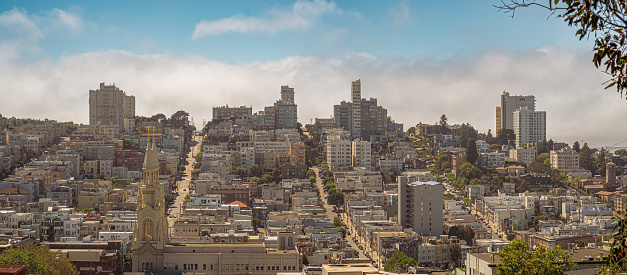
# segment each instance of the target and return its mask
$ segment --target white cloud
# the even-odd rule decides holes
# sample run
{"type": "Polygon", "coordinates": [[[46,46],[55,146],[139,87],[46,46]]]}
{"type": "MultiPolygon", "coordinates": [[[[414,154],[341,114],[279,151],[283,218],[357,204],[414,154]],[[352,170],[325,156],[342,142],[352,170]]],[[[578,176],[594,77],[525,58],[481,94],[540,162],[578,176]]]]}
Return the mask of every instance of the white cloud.
{"type": "Polygon", "coordinates": [[[274,10],[270,12],[264,17],[247,17],[238,15],[214,21],[209,21],[201,20],[195,27],[192,38],[197,39],[202,37],[218,35],[223,33],[232,32],[248,33],[249,32],[263,32],[274,33],[289,30],[304,30],[308,28],[321,16],[326,14],[341,13],[343,11],[332,2],[327,2],[324,0],[315,0],[311,1],[299,0],[292,6],[291,10],[274,10]]]}
{"type": "Polygon", "coordinates": [[[72,13],[68,11],[64,11],[56,8],[52,10],[52,16],[53,24],[57,26],[62,29],[67,29],[74,33],[80,33],[82,30],[84,22],[78,14],[72,13]]]}
{"type": "Polygon", "coordinates": [[[88,90],[97,88],[100,82],[114,83],[129,94],[136,95],[137,115],[170,114],[182,109],[188,111],[198,124],[203,120],[211,120],[211,107],[228,104],[233,106],[252,105],[254,111],[262,110],[264,105],[270,105],[278,98],[281,84],[295,87],[300,122],[309,123],[311,117],[328,118],[332,113],[333,105],[343,100],[350,100],[350,81],[362,79],[362,96],[378,98],[378,103],[388,109],[388,114],[407,128],[419,122],[428,123],[436,122],[442,114],[446,114],[451,124],[468,122],[482,132],[495,128],[495,109],[502,91],[506,90],[513,94],[536,95],[537,109],[547,111],[547,135],[554,140],[571,143],[577,140],[583,140],[593,146],[607,146],[623,140],[626,130],[622,118],[626,115],[625,101],[614,91],[604,91],[601,84],[607,77],[592,66],[590,52],[560,49],[556,47],[544,47],[522,53],[494,49],[462,62],[457,59],[408,61],[400,58],[349,58],[344,60],[313,57],[287,57],[276,61],[233,65],[196,56],[152,55],[139,55],[117,51],[95,52],[65,56],[58,60],[28,61],[14,62],[0,59],[0,81],[3,85],[0,97],[0,108],[3,116],[45,118],[88,123],[88,90]]]}
{"type": "Polygon", "coordinates": [[[15,8],[11,10],[4,12],[0,15],[0,28],[6,32],[14,32],[14,34],[19,34],[26,37],[34,39],[39,39],[44,37],[42,32],[34,21],[25,13],[15,8]]]}
{"type": "Polygon", "coordinates": [[[392,7],[391,8],[388,13],[392,18],[394,22],[397,26],[403,27],[409,25],[412,21],[413,20],[410,14],[410,10],[409,6],[406,1],[402,1],[402,2],[392,7]]]}

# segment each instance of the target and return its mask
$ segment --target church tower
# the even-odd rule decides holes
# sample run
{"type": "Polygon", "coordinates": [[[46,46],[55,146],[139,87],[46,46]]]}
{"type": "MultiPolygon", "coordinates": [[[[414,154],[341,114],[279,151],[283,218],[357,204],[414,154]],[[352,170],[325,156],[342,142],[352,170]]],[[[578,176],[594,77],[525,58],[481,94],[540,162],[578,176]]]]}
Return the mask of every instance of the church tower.
{"type": "Polygon", "coordinates": [[[169,242],[168,229],[168,222],[165,212],[165,196],[163,186],[159,182],[159,165],[154,136],[149,140],[145,153],[145,158],[143,166],[143,183],[140,185],[137,206],[137,219],[132,248],[133,253],[132,268],[133,272],[138,272],[146,270],[163,270],[163,254],[165,245],[169,242]]]}

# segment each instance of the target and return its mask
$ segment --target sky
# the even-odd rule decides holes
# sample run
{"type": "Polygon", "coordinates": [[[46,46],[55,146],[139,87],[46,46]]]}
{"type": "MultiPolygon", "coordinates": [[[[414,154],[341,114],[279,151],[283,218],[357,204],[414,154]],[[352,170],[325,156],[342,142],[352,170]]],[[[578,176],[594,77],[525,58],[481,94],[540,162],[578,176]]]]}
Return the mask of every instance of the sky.
{"type": "Polygon", "coordinates": [[[450,124],[469,123],[481,132],[495,131],[495,107],[500,104],[500,95],[504,90],[513,95],[535,95],[536,109],[547,112],[547,138],[571,144],[575,141],[586,142],[592,147],[627,146],[626,130],[622,118],[627,112],[627,102],[617,91],[602,89],[608,76],[592,64],[592,41],[580,41],[575,35],[575,29],[540,8],[519,9],[514,16],[500,12],[494,6],[501,0],[459,1],[333,1],[322,0],[273,1],[0,1],[0,114],[6,117],[35,118],[88,123],[88,90],[99,88],[99,83],[113,84],[136,98],[136,115],[147,116],[162,113],[169,115],[179,110],[188,111],[198,127],[212,116],[211,107],[250,105],[255,113],[280,98],[280,85],[294,87],[300,123],[306,124],[316,118],[330,118],[334,104],[350,99],[350,83],[361,78],[363,98],[376,98],[393,119],[404,124],[406,129],[418,123],[434,123],[445,113],[450,124]]]}

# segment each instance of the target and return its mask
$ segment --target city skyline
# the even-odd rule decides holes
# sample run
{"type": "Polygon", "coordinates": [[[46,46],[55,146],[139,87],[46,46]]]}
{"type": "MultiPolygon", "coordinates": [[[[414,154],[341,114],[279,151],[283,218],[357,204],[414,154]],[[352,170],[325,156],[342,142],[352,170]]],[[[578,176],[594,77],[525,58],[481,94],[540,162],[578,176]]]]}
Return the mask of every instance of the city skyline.
{"type": "Polygon", "coordinates": [[[389,110],[388,114],[407,128],[419,122],[434,123],[445,113],[451,123],[470,123],[481,132],[491,129],[495,135],[494,109],[503,90],[515,95],[536,95],[538,109],[547,111],[547,138],[571,143],[577,140],[587,142],[594,147],[613,145],[625,139],[619,118],[624,111],[624,100],[613,90],[603,90],[603,83],[608,77],[592,65],[591,41],[578,41],[572,28],[540,9],[520,10],[514,19],[492,7],[500,1],[485,1],[479,4],[461,3],[428,4],[403,1],[390,3],[366,2],[356,6],[343,2],[311,1],[281,1],[266,5],[252,1],[235,5],[196,2],[184,7],[165,1],[149,7],[136,3],[116,3],[112,4],[59,2],[51,3],[0,3],[0,67],[4,89],[0,103],[0,113],[4,116],[45,118],[88,124],[88,92],[102,82],[116,86],[137,98],[137,115],[171,114],[178,110],[188,111],[198,125],[203,119],[210,120],[212,106],[252,106],[257,111],[274,102],[282,84],[294,87],[299,121],[305,125],[312,118],[327,118],[333,114],[333,104],[350,98],[350,81],[363,80],[362,94],[372,97],[389,110]]]}

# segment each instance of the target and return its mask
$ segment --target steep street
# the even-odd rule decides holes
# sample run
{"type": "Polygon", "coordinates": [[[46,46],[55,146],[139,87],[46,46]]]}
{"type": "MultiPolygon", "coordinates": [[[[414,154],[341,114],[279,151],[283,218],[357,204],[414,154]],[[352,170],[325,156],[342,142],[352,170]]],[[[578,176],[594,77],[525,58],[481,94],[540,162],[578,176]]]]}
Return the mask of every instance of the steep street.
{"type": "Polygon", "coordinates": [[[189,187],[191,178],[191,174],[196,155],[202,150],[202,135],[194,135],[190,152],[187,156],[187,163],[185,166],[184,174],[182,176],[182,180],[177,182],[177,195],[173,204],[170,208],[170,212],[168,217],[168,221],[170,230],[170,234],[172,234],[171,230],[180,213],[182,212],[182,208],[181,208],[185,201],[185,197],[190,193],[189,187]]]}

